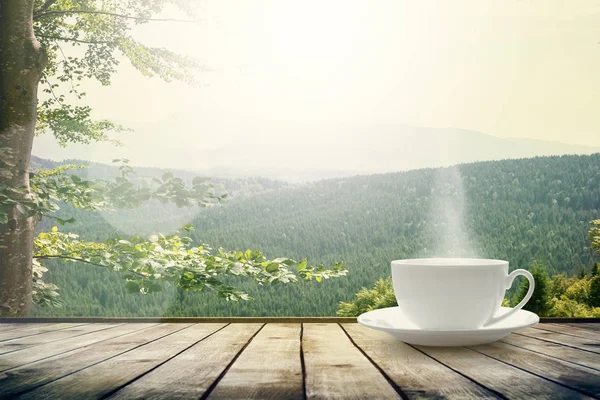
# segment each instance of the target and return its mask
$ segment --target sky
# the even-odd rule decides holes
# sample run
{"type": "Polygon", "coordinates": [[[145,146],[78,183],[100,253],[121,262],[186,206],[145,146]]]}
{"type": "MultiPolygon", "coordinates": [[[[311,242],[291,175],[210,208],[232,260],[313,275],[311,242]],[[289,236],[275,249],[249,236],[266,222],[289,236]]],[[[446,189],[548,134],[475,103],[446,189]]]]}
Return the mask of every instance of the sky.
{"type": "MultiPolygon", "coordinates": [[[[49,135],[36,138],[33,154],[54,159],[73,158],[108,161],[116,156],[129,157],[134,164],[193,169],[242,168],[255,164],[265,168],[291,168],[350,169],[353,163],[343,161],[357,156],[361,146],[352,144],[380,127],[401,127],[381,142],[381,146],[408,141],[405,127],[471,130],[501,138],[526,138],[600,147],[600,3],[596,1],[510,0],[443,1],[415,0],[408,1],[296,0],[249,1],[205,0],[195,5],[195,15],[183,14],[175,9],[166,9],[162,16],[197,20],[191,23],[154,22],[135,28],[134,37],[144,44],[166,48],[196,58],[204,67],[197,72],[198,86],[143,77],[124,59],[108,88],[93,82],[85,83],[86,102],[93,107],[96,117],[115,120],[136,130],[118,137],[126,146],[116,149],[106,145],[58,147],[49,135]],[[339,154],[327,159],[326,151],[339,154]]],[[[360,164],[369,165],[368,157],[360,164]]]]}

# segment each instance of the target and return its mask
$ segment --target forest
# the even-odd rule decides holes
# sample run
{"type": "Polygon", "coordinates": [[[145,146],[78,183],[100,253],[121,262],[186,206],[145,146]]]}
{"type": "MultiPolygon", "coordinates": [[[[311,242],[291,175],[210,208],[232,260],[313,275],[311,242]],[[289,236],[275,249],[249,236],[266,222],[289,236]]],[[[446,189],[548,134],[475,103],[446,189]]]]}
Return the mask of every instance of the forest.
{"type": "MultiPolygon", "coordinates": [[[[103,240],[115,235],[146,235],[174,230],[188,221],[195,227],[194,242],[229,249],[260,249],[269,257],[307,258],[309,262],[329,265],[343,260],[348,276],[317,284],[299,282],[295,285],[263,286],[229,279],[253,297],[252,301],[226,302],[210,293],[185,291],[163,283],[163,292],[146,295],[128,293],[117,272],[77,263],[46,262],[49,271],[44,279],[58,285],[64,305],[59,308],[36,308],[36,316],[335,316],[341,302],[351,302],[362,288],[370,288],[381,279],[390,276],[390,260],[430,256],[474,256],[509,260],[511,268],[540,268],[553,280],[547,286],[556,292],[558,280],[562,279],[565,293],[575,282],[572,277],[593,279],[595,256],[586,237],[593,220],[600,219],[600,153],[588,156],[561,156],[481,162],[446,168],[428,169],[326,180],[293,185],[265,179],[214,180],[231,195],[227,202],[203,209],[193,208],[182,209],[151,202],[136,210],[111,213],[82,212],[67,206],[59,212],[62,217],[76,217],[76,222],[59,227],[62,231],[75,233],[88,240],[103,240]]],[[[115,167],[92,164],[83,173],[98,176],[116,174],[115,167]]],[[[140,178],[166,171],[141,168],[138,172],[140,178]]],[[[37,229],[47,231],[56,222],[46,219],[37,229]]],[[[510,300],[519,295],[517,285],[506,295],[510,300]]],[[[36,159],[36,166],[53,167],[49,161],[36,159]]],[[[183,171],[171,171],[185,179],[194,175],[183,171]]]]}

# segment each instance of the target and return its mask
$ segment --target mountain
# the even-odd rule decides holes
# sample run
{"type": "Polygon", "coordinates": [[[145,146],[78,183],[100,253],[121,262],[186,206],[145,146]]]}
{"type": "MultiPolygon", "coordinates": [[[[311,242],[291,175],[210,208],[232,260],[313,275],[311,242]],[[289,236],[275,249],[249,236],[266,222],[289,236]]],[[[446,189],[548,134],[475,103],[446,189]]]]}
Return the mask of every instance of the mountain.
{"type": "MultiPolygon", "coordinates": [[[[544,262],[552,273],[574,274],[593,265],[594,258],[586,239],[590,220],[600,219],[600,154],[574,156],[558,156],[472,163],[449,168],[427,169],[326,180],[272,190],[246,197],[234,198],[228,203],[190,214],[196,229],[193,238],[197,244],[206,243],[231,249],[260,249],[269,257],[287,256],[297,259],[307,257],[310,262],[330,264],[342,260],[349,271],[349,276],[321,283],[266,287],[232,281],[254,296],[254,302],[227,303],[210,293],[185,293],[165,285],[164,293],[147,296],[127,294],[116,273],[82,265],[49,263],[50,272],[47,280],[59,285],[67,305],[64,309],[37,310],[37,315],[117,315],[250,316],[334,315],[338,302],[350,300],[361,287],[370,286],[378,279],[389,275],[389,262],[395,259],[432,256],[476,256],[509,260],[512,268],[526,268],[537,260],[544,262]]],[[[146,209],[121,213],[118,219],[107,220],[104,216],[65,208],[63,217],[74,214],[78,220],[70,229],[88,239],[105,239],[117,231],[144,234],[139,229],[163,214],[159,204],[146,209]]]]}
{"type": "Polygon", "coordinates": [[[236,119],[214,122],[207,128],[197,119],[180,118],[148,123],[122,121],[123,125],[133,128],[134,132],[124,133],[121,138],[126,147],[118,148],[105,144],[99,144],[89,147],[77,145],[64,149],[53,144],[50,137],[37,137],[33,154],[56,159],[79,158],[108,162],[117,156],[131,159],[133,165],[151,165],[156,167],[182,169],[216,177],[239,178],[258,176],[291,182],[303,182],[327,178],[400,171],[422,168],[446,166],[470,162],[568,154],[591,154],[600,151],[598,147],[571,145],[544,140],[501,138],[471,130],[440,128],[415,127],[403,125],[249,121],[236,119]]]}

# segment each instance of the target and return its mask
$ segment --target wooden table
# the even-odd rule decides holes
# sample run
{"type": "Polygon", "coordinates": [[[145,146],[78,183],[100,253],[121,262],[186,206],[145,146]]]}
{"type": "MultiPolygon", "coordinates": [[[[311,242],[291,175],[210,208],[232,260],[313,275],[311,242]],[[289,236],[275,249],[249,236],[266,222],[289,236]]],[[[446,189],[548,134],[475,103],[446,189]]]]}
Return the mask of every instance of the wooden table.
{"type": "Polygon", "coordinates": [[[236,398],[302,399],[307,398],[381,399],[394,398],[560,398],[571,399],[600,397],[600,323],[542,323],[489,345],[457,348],[434,348],[407,345],[384,333],[370,330],[347,319],[284,319],[214,320],[165,322],[105,320],[94,322],[73,319],[69,322],[17,323],[4,320],[0,325],[0,398],[74,398],[78,399],[99,398],[123,399],[236,398]]]}

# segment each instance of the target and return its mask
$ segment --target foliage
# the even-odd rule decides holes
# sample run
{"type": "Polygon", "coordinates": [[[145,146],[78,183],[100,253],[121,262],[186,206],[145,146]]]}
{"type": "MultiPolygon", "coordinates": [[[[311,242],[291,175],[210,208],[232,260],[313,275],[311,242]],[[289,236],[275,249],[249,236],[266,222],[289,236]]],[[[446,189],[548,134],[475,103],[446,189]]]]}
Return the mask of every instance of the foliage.
{"type": "Polygon", "coordinates": [[[592,221],[592,226],[589,231],[588,234],[588,239],[590,242],[591,247],[593,251],[595,251],[599,256],[600,254],[600,219],[592,221]]]}
{"type": "Polygon", "coordinates": [[[590,306],[595,307],[600,307],[600,275],[595,275],[590,279],[589,286],[589,291],[588,302],[590,306]]]}
{"type": "Polygon", "coordinates": [[[393,289],[393,284],[391,278],[379,279],[375,284],[373,289],[362,288],[356,295],[356,299],[349,303],[345,302],[341,302],[337,313],[338,316],[357,316],[365,312],[377,309],[395,306],[397,305],[393,289]]]}
{"type": "Polygon", "coordinates": [[[552,311],[551,316],[555,317],[576,318],[600,318],[600,307],[590,307],[585,304],[579,303],[563,295],[560,299],[554,298],[551,300],[552,304],[552,311]]]}
{"type": "MultiPolygon", "coordinates": [[[[130,293],[140,293],[144,294],[163,291],[159,281],[173,282],[177,286],[189,291],[199,291],[209,289],[217,293],[218,297],[233,301],[248,300],[250,296],[223,282],[223,277],[230,276],[249,278],[260,285],[297,282],[298,278],[306,281],[327,279],[345,275],[347,271],[342,268],[342,263],[338,263],[329,270],[322,265],[315,267],[307,265],[306,259],[299,262],[286,258],[267,260],[260,251],[229,252],[221,248],[214,252],[208,246],[191,246],[192,239],[186,236],[172,235],[152,235],[148,238],[136,237],[123,238],[118,236],[103,243],[79,240],[77,235],[71,233],[65,234],[58,231],[57,227],[53,227],[51,232],[41,232],[34,242],[34,257],[37,261],[44,259],[59,259],[90,264],[111,269],[120,273],[127,282],[126,287],[130,293]]],[[[191,226],[187,226],[183,231],[191,231],[191,226]]]]}
{"type": "MultiPolygon", "coordinates": [[[[81,81],[91,79],[108,86],[121,56],[127,58],[144,76],[157,76],[166,81],[177,80],[193,83],[193,72],[198,66],[195,61],[162,48],[151,48],[136,41],[131,34],[133,26],[151,21],[165,21],[152,17],[170,3],[190,11],[183,0],[136,0],[114,1],[78,0],[35,0],[32,16],[34,34],[42,46],[47,64],[40,79],[45,97],[38,106],[36,134],[52,133],[60,145],[106,141],[118,142],[110,137],[108,133],[122,131],[123,127],[106,120],[93,120],[91,107],[80,103],[86,94],[80,90],[81,81]],[[62,46],[65,42],[71,46],[65,51],[62,46]]],[[[298,263],[288,258],[267,259],[259,251],[229,252],[219,248],[214,254],[207,246],[192,246],[190,237],[174,235],[153,235],[146,239],[139,236],[114,238],[101,242],[79,240],[75,233],[62,234],[55,226],[51,232],[39,233],[34,245],[32,301],[41,306],[59,305],[57,286],[43,281],[43,274],[48,271],[39,260],[50,259],[77,261],[118,271],[127,281],[126,287],[130,292],[149,293],[163,290],[158,281],[171,282],[184,290],[198,291],[208,287],[227,300],[249,299],[248,295],[221,280],[222,276],[246,277],[261,285],[326,279],[347,274],[339,262],[330,269],[308,266],[305,259],[298,263]]],[[[87,211],[105,211],[137,208],[148,202],[170,203],[178,207],[215,205],[226,197],[215,193],[207,178],[195,177],[190,184],[167,171],[159,178],[135,182],[129,177],[135,173],[126,159],[118,159],[120,175],[107,179],[86,180],[77,174],[67,175],[67,171],[85,168],[80,165],[63,165],[52,169],[34,171],[21,187],[14,187],[0,182],[0,224],[6,225],[13,210],[38,223],[43,217],[52,218],[61,224],[76,222],[74,217],[62,217],[58,215],[64,205],[87,211]]],[[[18,154],[22,159],[29,160],[31,154],[18,154]]]]}
{"type": "MultiPolygon", "coordinates": [[[[552,307],[550,302],[551,290],[551,282],[547,271],[547,267],[541,262],[535,262],[529,269],[534,279],[535,283],[533,294],[529,300],[522,309],[531,311],[540,316],[546,316],[552,307]]],[[[522,284],[520,285],[518,293],[512,306],[516,306],[526,294],[529,289],[529,281],[524,278],[522,284]]],[[[571,289],[568,287],[567,291],[571,289]]]]}
{"type": "Polygon", "coordinates": [[[15,204],[21,213],[30,216],[38,215],[57,219],[59,223],[75,222],[73,218],[65,219],[56,217],[55,213],[60,209],[59,202],[69,203],[80,209],[96,211],[135,208],[150,200],[157,200],[164,204],[170,202],[180,207],[195,205],[204,206],[224,200],[226,195],[216,195],[213,186],[207,183],[208,178],[194,178],[191,188],[187,186],[183,179],[175,177],[170,173],[164,173],[161,179],[156,177],[149,181],[143,181],[141,185],[136,185],[129,177],[136,172],[128,165],[128,159],[116,159],[112,162],[120,162],[121,175],[109,180],[98,179],[94,180],[85,180],[75,174],[69,176],[65,175],[68,170],[86,168],[82,165],[64,165],[48,170],[40,170],[30,176],[30,199],[20,199],[12,194],[26,192],[28,188],[8,188],[0,193],[0,221],[7,221],[9,209],[15,204]]]}
{"type": "MultiPolygon", "coordinates": [[[[255,287],[251,282],[239,282],[238,287],[256,299],[252,302],[220,302],[205,293],[185,292],[180,295],[174,288],[168,287],[153,296],[128,296],[119,286],[119,278],[112,272],[46,262],[50,274],[47,279],[61,287],[61,296],[71,305],[59,310],[38,310],[37,315],[210,316],[334,316],[340,301],[350,302],[362,287],[372,288],[379,279],[390,275],[390,260],[406,258],[454,255],[437,249],[444,243],[448,228],[442,212],[435,207],[430,194],[437,187],[436,170],[424,170],[334,179],[300,185],[276,186],[266,182],[264,187],[251,180],[251,187],[240,182],[224,187],[233,194],[229,202],[198,210],[188,209],[148,202],[139,208],[111,213],[87,213],[65,207],[56,214],[63,218],[76,217],[77,221],[69,226],[70,230],[89,240],[105,241],[116,234],[146,235],[175,229],[187,220],[171,225],[184,214],[197,229],[190,235],[196,244],[210,243],[216,248],[257,248],[273,258],[283,254],[294,259],[307,258],[317,264],[333,265],[337,260],[344,260],[344,267],[350,271],[346,279],[329,280],[326,288],[304,284],[255,287]],[[243,198],[235,196],[236,187],[245,187],[243,198]],[[106,297],[105,307],[99,302],[106,297]]],[[[476,240],[474,250],[480,257],[509,260],[512,268],[524,268],[541,259],[551,276],[559,274],[569,277],[579,273],[581,266],[591,267],[595,261],[586,238],[590,221],[600,219],[600,154],[588,156],[540,157],[529,159],[474,163],[459,166],[466,197],[464,227],[476,240]],[[568,202],[561,200],[566,192],[572,199],[568,202]]],[[[116,169],[95,164],[82,171],[92,177],[113,176],[116,169]]],[[[164,170],[140,170],[138,175],[161,176],[164,170]]],[[[518,284],[506,296],[513,298],[518,289],[518,284]]],[[[41,229],[51,229],[50,221],[43,222],[41,229]]],[[[173,171],[176,176],[185,177],[185,171],[173,171]]],[[[448,192],[457,192],[460,187],[450,186],[448,192]]]]}
{"type": "Polygon", "coordinates": [[[577,281],[577,277],[573,276],[574,277],[568,277],[564,274],[557,274],[552,277],[552,281],[550,287],[550,298],[559,298],[564,295],[565,295],[569,287],[577,281]]]}
{"type": "Polygon", "coordinates": [[[159,20],[151,18],[167,5],[172,4],[189,13],[188,1],[176,0],[128,0],[124,1],[66,0],[38,0],[33,14],[34,30],[36,37],[45,49],[48,56],[48,63],[41,81],[43,90],[47,96],[39,105],[38,114],[37,134],[52,133],[63,147],[70,143],[89,143],[101,141],[112,141],[110,134],[125,129],[109,120],[94,120],[91,107],[80,103],[87,93],[81,91],[81,82],[85,80],[96,80],[103,86],[109,85],[120,61],[124,57],[145,76],[157,76],[166,81],[179,80],[193,83],[193,74],[200,66],[193,60],[176,54],[166,49],[148,47],[136,41],[131,34],[132,28],[137,25],[159,20]]]}
{"type": "Polygon", "coordinates": [[[42,276],[48,271],[40,262],[34,259],[33,264],[32,298],[34,304],[43,307],[62,307],[64,303],[62,301],[59,297],[58,288],[55,284],[43,282],[42,276]]]}

